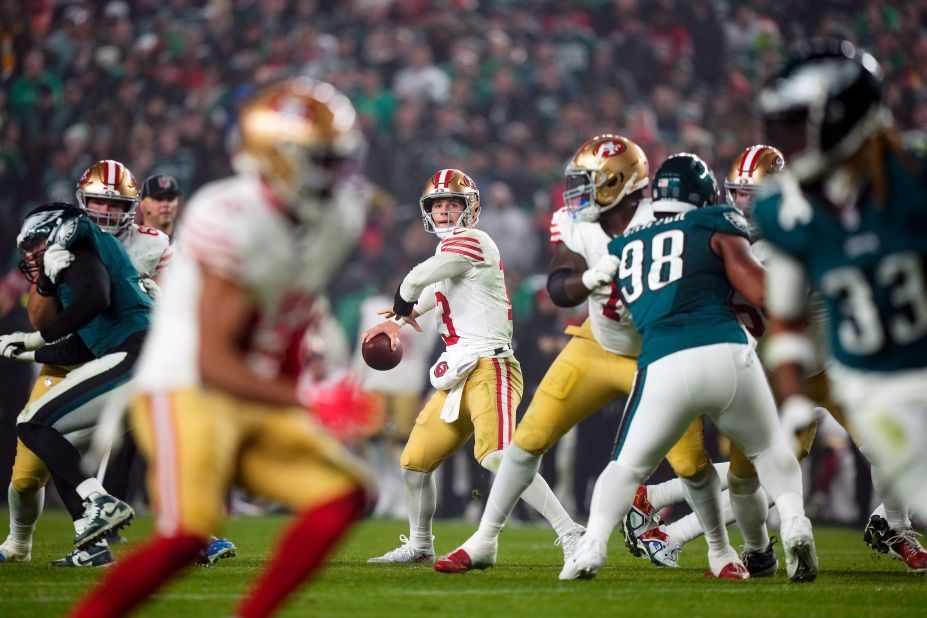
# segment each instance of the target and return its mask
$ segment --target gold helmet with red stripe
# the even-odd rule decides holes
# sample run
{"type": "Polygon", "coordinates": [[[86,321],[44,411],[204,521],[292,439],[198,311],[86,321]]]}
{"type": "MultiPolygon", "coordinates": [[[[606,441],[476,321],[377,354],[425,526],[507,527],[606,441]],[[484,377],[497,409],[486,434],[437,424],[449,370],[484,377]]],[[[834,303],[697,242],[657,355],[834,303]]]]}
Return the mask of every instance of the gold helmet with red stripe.
{"type": "Polygon", "coordinates": [[[603,134],[588,140],[573,155],[565,169],[566,185],[563,195],[564,202],[572,217],[586,221],[596,221],[602,213],[616,206],[627,196],[646,187],[649,183],[649,162],[643,150],[634,142],[627,138],[612,134],[603,134]]]}
{"type": "Polygon", "coordinates": [[[139,199],[139,189],[135,177],[126,166],[116,160],[101,160],[86,169],[77,183],[76,198],[80,207],[88,212],[89,218],[105,231],[114,234],[119,232],[133,222],[139,199]],[[90,199],[106,202],[119,208],[118,212],[109,212],[91,209],[87,206],[90,199]]]}
{"type": "Polygon", "coordinates": [[[748,208],[756,191],[769,176],[782,172],[785,164],[784,156],[776,147],[759,144],[748,147],[732,164],[724,182],[726,200],[729,204],[737,207],[742,210],[748,208]],[[735,192],[746,191],[746,196],[738,200],[735,192]]]}
{"type": "Polygon", "coordinates": [[[480,195],[476,183],[465,173],[457,169],[443,169],[430,176],[423,189],[420,199],[420,208],[425,229],[430,233],[434,233],[442,239],[455,228],[462,227],[474,227],[478,220],[480,212],[480,195]],[[432,206],[434,201],[440,198],[458,198],[462,200],[464,209],[454,226],[437,227],[432,214],[432,206]]]}
{"type": "Polygon", "coordinates": [[[241,152],[235,163],[241,169],[258,173],[276,197],[283,201],[292,212],[303,221],[316,220],[321,213],[319,201],[328,199],[341,184],[358,172],[366,148],[353,105],[347,97],[330,84],[305,78],[294,78],[275,83],[263,89],[243,107],[238,120],[241,136],[241,152]]]}

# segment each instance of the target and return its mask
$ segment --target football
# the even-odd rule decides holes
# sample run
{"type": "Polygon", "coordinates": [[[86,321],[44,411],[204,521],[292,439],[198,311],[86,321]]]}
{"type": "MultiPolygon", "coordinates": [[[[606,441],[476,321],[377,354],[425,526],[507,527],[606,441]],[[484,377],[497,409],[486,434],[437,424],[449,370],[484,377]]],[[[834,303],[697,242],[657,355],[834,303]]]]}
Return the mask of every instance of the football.
{"type": "Polygon", "coordinates": [[[403,354],[401,342],[397,340],[397,346],[395,350],[391,348],[389,336],[385,333],[380,333],[362,344],[362,356],[367,365],[376,370],[385,371],[393,368],[397,366],[401,360],[403,354]]]}

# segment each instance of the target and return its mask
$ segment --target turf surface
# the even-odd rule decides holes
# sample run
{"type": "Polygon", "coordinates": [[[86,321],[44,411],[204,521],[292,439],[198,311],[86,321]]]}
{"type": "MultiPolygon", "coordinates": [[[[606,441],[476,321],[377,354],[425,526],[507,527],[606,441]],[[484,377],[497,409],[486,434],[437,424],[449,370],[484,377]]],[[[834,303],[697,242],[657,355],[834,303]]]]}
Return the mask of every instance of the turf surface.
{"type": "MultiPolygon", "coordinates": [[[[627,554],[619,537],[613,537],[608,565],[595,581],[557,582],[563,559],[549,529],[540,527],[509,527],[504,530],[497,567],[461,576],[435,573],[428,565],[367,565],[364,560],[398,546],[398,535],[408,531],[402,522],[367,521],[357,526],[313,585],[302,589],[280,614],[284,616],[532,616],[662,616],[759,618],[766,616],[814,617],[819,616],[927,616],[927,582],[924,577],[906,574],[902,564],[886,557],[875,561],[856,530],[820,527],[815,530],[822,571],[815,584],[791,585],[784,575],[784,562],[779,545],[780,569],[778,577],[744,582],[707,581],[703,575],[707,565],[703,541],[692,542],[681,555],[681,570],[658,569],[627,554]]],[[[239,547],[239,556],[209,568],[198,567],[157,595],[138,615],[169,618],[228,616],[263,562],[276,535],[288,519],[284,517],[240,518],[229,523],[227,534],[239,547]]],[[[53,568],[45,565],[67,551],[72,532],[65,513],[51,510],[41,520],[31,563],[0,565],[0,617],[57,617],[101,575],[102,570],[53,568]]],[[[438,552],[450,551],[473,531],[470,524],[440,522],[436,526],[438,552]]],[[[150,532],[151,518],[140,518],[126,533],[133,541],[150,532]]],[[[7,522],[7,515],[0,511],[0,522],[7,522]]]]}

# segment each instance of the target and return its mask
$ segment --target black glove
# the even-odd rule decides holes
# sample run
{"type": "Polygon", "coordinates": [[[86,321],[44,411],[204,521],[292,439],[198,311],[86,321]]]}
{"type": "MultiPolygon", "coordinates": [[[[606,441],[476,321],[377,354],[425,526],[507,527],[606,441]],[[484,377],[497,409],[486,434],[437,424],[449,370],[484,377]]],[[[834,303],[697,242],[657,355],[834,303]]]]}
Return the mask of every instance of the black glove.
{"type": "Polygon", "coordinates": [[[50,278],[43,272],[39,276],[36,283],[36,291],[42,296],[47,297],[51,297],[56,295],[58,285],[52,282],[50,278]]]}

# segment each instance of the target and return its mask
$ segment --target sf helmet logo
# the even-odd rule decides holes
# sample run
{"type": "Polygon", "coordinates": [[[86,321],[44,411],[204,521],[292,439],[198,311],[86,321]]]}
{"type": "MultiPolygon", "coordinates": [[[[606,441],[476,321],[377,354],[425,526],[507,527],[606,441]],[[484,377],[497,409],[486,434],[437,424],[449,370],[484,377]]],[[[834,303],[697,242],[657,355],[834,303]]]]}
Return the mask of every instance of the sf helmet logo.
{"type": "Polygon", "coordinates": [[[448,369],[448,363],[445,361],[441,361],[435,366],[434,372],[435,376],[439,378],[444,376],[448,369]]]}
{"type": "Polygon", "coordinates": [[[594,153],[597,158],[602,159],[618,155],[626,150],[625,144],[619,141],[614,141],[610,140],[602,143],[597,147],[594,153]]]}

